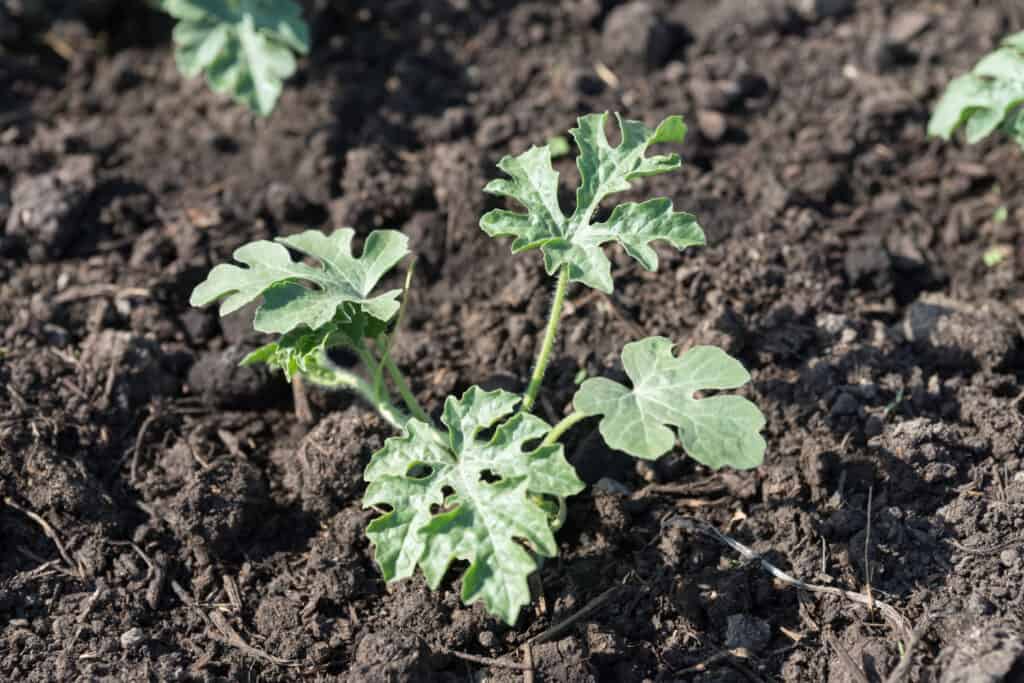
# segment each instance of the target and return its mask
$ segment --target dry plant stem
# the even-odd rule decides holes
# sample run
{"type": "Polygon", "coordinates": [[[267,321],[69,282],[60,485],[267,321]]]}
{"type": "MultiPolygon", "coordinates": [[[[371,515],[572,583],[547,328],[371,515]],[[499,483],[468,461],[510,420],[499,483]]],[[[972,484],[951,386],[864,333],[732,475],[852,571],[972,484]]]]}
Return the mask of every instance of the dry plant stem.
{"type": "Polygon", "coordinates": [[[254,658],[262,660],[281,667],[298,667],[300,663],[272,655],[249,644],[235,629],[228,621],[225,615],[217,609],[209,611],[209,618],[218,631],[220,637],[216,639],[236,648],[244,654],[254,658]]]}
{"type": "Polygon", "coordinates": [[[525,664],[523,683],[535,683],[534,666],[532,647],[528,641],[524,646],[524,666],[525,664]]]}
{"type": "Polygon", "coordinates": [[[315,421],[305,388],[301,375],[295,375],[291,381],[295,414],[297,419],[303,424],[311,425],[315,421]]]}
{"type": "Polygon", "coordinates": [[[81,563],[72,560],[63,543],[56,531],[48,522],[39,515],[32,511],[20,506],[8,497],[3,497],[3,503],[9,507],[20,512],[38,524],[46,536],[55,544],[60,555],[69,569],[73,570],[76,575],[81,579],[85,580],[85,571],[81,563]]]}
{"type": "Polygon", "coordinates": [[[623,586],[617,585],[608,589],[591,601],[579,611],[563,621],[533,637],[526,642],[530,644],[541,644],[558,638],[572,627],[575,623],[601,608],[615,596],[623,586]]]}
{"type": "Polygon", "coordinates": [[[523,412],[530,412],[535,402],[543,380],[557,333],[569,280],[569,268],[564,266],[559,271],[558,278],[548,322],[534,369],[521,408],[523,412]]]}
{"type": "Polygon", "coordinates": [[[876,598],[872,598],[863,594],[834,587],[809,584],[791,575],[768,562],[750,548],[701,521],[691,518],[677,516],[666,520],[665,524],[675,524],[694,532],[707,535],[730,547],[741,555],[745,560],[758,563],[770,574],[780,581],[810,592],[833,595],[841,597],[871,609],[877,609],[900,634],[904,641],[904,646],[912,640],[912,631],[908,623],[894,607],[876,598]]]}
{"type": "Polygon", "coordinates": [[[763,683],[763,679],[759,677],[748,667],[743,664],[738,660],[745,660],[750,658],[750,653],[744,648],[736,648],[728,650],[723,650],[713,655],[700,663],[678,672],[679,675],[685,675],[703,673],[709,671],[712,666],[720,662],[733,668],[749,680],[758,683],[763,683]]]}
{"type": "Polygon", "coordinates": [[[866,675],[855,662],[851,656],[841,645],[834,636],[826,634],[826,641],[836,653],[842,666],[850,677],[859,683],[871,683],[866,675]]]}
{"type": "Polygon", "coordinates": [[[913,659],[914,651],[930,625],[931,621],[931,615],[926,615],[924,619],[915,627],[910,639],[909,643],[906,643],[901,659],[895,668],[886,679],[886,683],[900,683],[905,680],[908,676],[913,659]]]}
{"type": "Polygon", "coordinates": [[[460,659],[489,667],[502,668],[524,671],[530,671],[532,667],[522,663],[476,655],[455,650],[443,649],[445,653],[460,659]]]}

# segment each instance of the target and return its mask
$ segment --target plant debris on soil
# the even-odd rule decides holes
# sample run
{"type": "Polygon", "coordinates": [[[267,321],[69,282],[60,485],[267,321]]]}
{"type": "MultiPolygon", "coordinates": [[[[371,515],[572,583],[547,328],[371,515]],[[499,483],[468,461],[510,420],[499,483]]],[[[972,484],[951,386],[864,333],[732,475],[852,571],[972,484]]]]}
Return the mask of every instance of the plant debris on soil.
{"type": "MultiPolygon", "coordinates": [[[[926,138],[927,115],[944,85],[1024,24],[1017,2],[636,0],[305,2],[314,46],[269,119],[257,118],[175,70],[167,18],[137,2],[112,12],[107,2],[41,27],[22,22],[0,3],[0,513],[0,676],[5,680],[429,680],[648,681],[1012,681],[1024,678],[1024,196],[1024,156],[1005,137],[969,147],[926,138]],[[533,603],[513,629],[459,602],[457,572],[435,593],[419,577],[386,587],[368,548],[361,471],[390,429],[350,395],[307,389],[312,425],[295,414],[291,389],[281,377],[236,362],[264,341],[245,317],[189,308],[188,295],[209,269],[243,243],[315,228],[401,229],[420,261],[395,357],[435,417],[447,395],[472,385],[521,391],[547,315],[543,266],[480,232],[478,217],[498,203],[481,192],[499,158],[565,132],[580,114],[609,110],[651,123],[682,113],[694,131],[683,148],[684,172],[638,182],[634,196],[667,196],[702,221],[710,246],[680,254],[664,248],[657,276],[612,249],[617,288],[610,297],[573,286],[539,415],[552,422],[565,415],[579,373],[617,376],[620,347],[646,335],[720,346],[751,368],[752,398],[768,417],[766,463],[757,470],[712,472],[677,454],[640,464],[603,446],[592,419],[575,428],[566,449],[589,489],[570,501],[558,560],[543,565],[533,603]]],[[[577,170],[568,155],[556,161],[568,197],[577,170]]]]}

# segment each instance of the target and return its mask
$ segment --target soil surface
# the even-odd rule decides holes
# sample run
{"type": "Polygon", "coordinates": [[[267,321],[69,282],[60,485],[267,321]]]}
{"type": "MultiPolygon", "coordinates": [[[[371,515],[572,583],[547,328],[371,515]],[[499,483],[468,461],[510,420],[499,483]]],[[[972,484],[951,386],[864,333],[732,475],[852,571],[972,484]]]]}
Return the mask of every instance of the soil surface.
{"type": "MultiPolygon", "coordinates": [[[[0,678],[29,681],[114,680],[523,680],[526,661],[539,681],[945,681],[1024,681],[1024,344],[1024,156],[1004,138],[969,147],[925,138],[927,114],[943,86],[1024,22],[1017,2],[656,0],[644,2],[451,0],[307,3],[316,44],[269,119],[258,119],[175,71],[167,19],[134,3],[82,3],[90,12],[40,26],[0,8],[0,287],[0,678]],[[435,593],[419,577],[386,587],[364,537],[361,468],[390,432],[366,407],[345,394],[309,391],[315,423],[300,422],[283,379],[235,363],[260,342],[245,314],[218,320],[215,311],[190,309],[187,296],[210,268],[245,242],[319,227],[402,228],[420,256],[409,312],[395,352],[421,400],[437,415],[445,396],[474,384],[522,389],[543,326],[551,285],[535,252],[515,257],[477,228],[480,213],[496,204],[480,192],[500,157],[564,133],[583,112],[615,110],[651,124],[679,112],[691,123],[683,172],[639,182],[633,198],[664,195],[698,215],[710,238],[706,249],[663,253],[657,276],[615,251],[616,295],[606,298],[574,286],[539,414],[553,421],[567,411],[577,373],[615,374],[621,345],[649,334],[722,346],[746,362],[755,380],[747,393],[768,415],[766,463],[754,472],[712,472],[676,454],[643,465],[603,447],[591,420],[570,432],[566,449],[591,488],[571,500],[558,559],[543,566],[538,597],[512,629],[459,603],[457,572],[435,593]],[[800,590],[757,558],[817,588],[800,590]],[[746,558],[715,532],[752,549],[746,558]]],[[[557,161],[568,203],[577,175],[571,155],[557,161]]]]}

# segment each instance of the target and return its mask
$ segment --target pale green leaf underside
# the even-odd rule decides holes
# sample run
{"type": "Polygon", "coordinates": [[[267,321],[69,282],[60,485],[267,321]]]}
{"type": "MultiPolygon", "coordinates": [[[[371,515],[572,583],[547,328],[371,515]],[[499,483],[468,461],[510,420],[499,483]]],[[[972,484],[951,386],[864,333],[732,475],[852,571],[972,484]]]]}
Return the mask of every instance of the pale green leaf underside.
{"type": "Polygon", "coordinates": [[[386,330],[386,324],[365,314],[358,306],[347,304],[344,308],[344,321],[336,319],[314,330],[301,326],[290,331],[278,339],[255,350],[242,359],[239,365],[265,364],[273,370],[281,370],[289,381],[298,374],[313,375],[324,370],[324,355],[329,348],[340,346],[359,348],[365,338],[379,338],[386,330]]]}
{"type": "Polygon", "coordinates": [[[645,459],[654,459],[673,449],[676,439],[675,427],[686,452],[697,461],[715,469],[725,466],[741,469],[756,467],[762,463],[766,444],[760,433],[766,421],[756,406],[745,398],[733,395],[718,395],[701,399],[695,397],[696,391],[734,389],[748,383],[750,376],[740,363],[720,349],[708,346],[694,347],[678,357],[674,355],[672,341],[662,337],[653,337],[625,345],[622,355],[624,368],[633,385],[632,389],[605,378],[587,379],[574,397],[575,409],[587,415],[604,415],[598,428],[608,446],[645,459]]]}
{"type": "Polygon", "coordinates": [[[471,563],[462,578],[462,599],[468,604],[482,599],[488,611],[511,624],[531,598],[526,578],[538,567],[536,559],[522,546],[524,541],[538,556],[553,557],[558,550],[545,512],[527,493],[566,497],[579,492],[584,486],[565,459],[561,444],[528,450],[527,444],[541,439],[551,428],[539,417],[520,413],[500,423],[488,440],[478,436],[510,414],[520,398],[505,391],[485,392],[473,386],[458,399],[448,397],[441,420],[449,430],[443,437],[426,424],[412,419],[404,436],[389,439],[371,459],[363,476],[369,484],[364,499],[364,506],[388,505],[392,510],[371,522],[366,533],[375,547],[375,557],[387,581],[407,578],[419,565],[432,589],[438,586],[452,561],[460,559],[471,563]],[[482,478],[485,472],[499,480],[489,483],[482,478]]]}
{"type": "Polygon", "coordinates": [[[296,63],[293,51],[305,54],[309,51],[309,31],[298,4],[292,0],[160,0],[163,9],[179,20],[173,32],[176,60],[182,73],[191,78],[204,71],[214,91],[230,95],[238,102],[263,115],[272,111],[281,92],[283,81],[295,73],[296,63]]]}
{"type": "Polygon", "coordinates": [[[656,199],[637,204],[630,203],[616,207],[607,221],[595,224],[590,221],[605,197],[630,189],[630,180],[679,169],[681,162],[676,154],[646,157],[649,145],[665,142],[682,143],[687,129],[678,115],[668,118],[652,131],[640,122],[617,118],[622,138],[619,146],[611,147],[604,132],[608,114],[592,114],[580,118],[577,126],[571,133],[580,151],[577,161],[581,179],[575,212],[566,218],[558,203],[558,173],[552,168],[550,147],[535,147],[517,156],[503,158],[497,166],[510,177],[493,180],[484,189],[488,193],[513,199],[525,207],[526,213],[498,209],[487,213],[481,220],[481,227],[489,236],[513,236],[513,253],[535,248],[542,249],[547,271],[552,275],[562,267],[568,268],[570,279],[609,293],[613,290],[610,261],[600,246],[617,241],[647,270],[657,270],[657,257],[649,243],[662,239],[679,250],[706,243],[703,232],[693,215],[674,211],[669,199],[656,199]]]}
{"type": "Polygon", "coordinates": [[[235,311],[263,295],[264,300],[256,314],[254,326],[257,331],[283,334],[304,325],[312,330],[317,330],[338,316],[342,321],[351,319],[342,307],[346,304],[357,304],[368,316],[387,322],[398,310],[397,298],[402,290],[393,290],[371,297],[371,292],[381,278],[408,253],[407,238],[399,231],[385,230],[374,231],[367,237],[361,257],[353,257],[351,249],[353,229],[342,228],[329,235],[311,230],[271,242],[262,240],[246,244],[235,251],[233,257],[248,268],[227,264],[217,265],[192,293],[191,304],[200,307],[221,299],[220,315],[224,316],[235,311]],[[319,267],[293,261],[286,246],[321,262],[319,267]]]}
{"type": "Polygon", "coordinates": [[[1008,37],[1001,47],[983,58],[970,73],[957,77],[950,82],[932,114],[928,127],[928,134],[948,139],[963,125],[968,143],[976,143],[1001,127],[1024,147],[1024,132],[1021,125],[1022,117],[1020,109],[1024,103],[1024,32],[1008,37]]]}

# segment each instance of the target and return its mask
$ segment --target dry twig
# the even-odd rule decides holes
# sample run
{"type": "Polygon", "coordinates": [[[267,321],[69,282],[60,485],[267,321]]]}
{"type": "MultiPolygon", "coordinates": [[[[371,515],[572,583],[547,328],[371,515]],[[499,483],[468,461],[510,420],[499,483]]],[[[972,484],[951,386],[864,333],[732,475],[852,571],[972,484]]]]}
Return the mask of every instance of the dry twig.
{"type": "Polygon", "coordinates": [[[923,619],[915,628],[911,636],[910,640],[905,646],[901,659],[895,668],[886,679],[886,683],[900,683],[906,679],[909,673],[913,658],[914,651],[917,646],[930,625],[932,617],[928,616],[923,619]]]}
{"type": "Polygon", "coordinates": [[[705,673],[714,665],[721,662],[733,668],[753,683],[764,683],[763,679],[741,661],[750,659],[750,652],[744,648],[734,648],[720,651],[703,661],[693,666],[678,672],[681,675],[705,673]]]}
{"type": "Polygon", "coordinates": [[[527,667],[524,672],[524,683],[534,683],[535,680],[533,654],[531,644],[528,642],[524,644],[524,665],[527,667]]]}
{"type": "Polygon", "coordinates": [[[580,610],[566,619],[540,633],[527,641],[530,644],[538,644],[554,640],[566,632],[578,621],[588,616],[602,607],[621,589],[623,585],[617,585],[608,589],[588,603],[580,610]]]}
{"type": "Polygon", "coordinates": [[[85,580],[85,569],[81,563],[72,559],[56,530],[44,519],[39,515],[32,511],[20,506],[8,497],[3,497],[4,504],[11,508],[20,512],[40,526],[46,536],[55,544],[60,555],[68,567],[81,579],[85,580]]]}
{"type": "Polygon", "coordinates": [[[860,683],[870,683],[869,679],[856,663],[851,656],[838,642],[832,634],[825,634],[825,640],[837,654],[840,662],[847,672],[849,676],[860,683]]]}
{"type": "Polygon", "coordinates": [[[695,533],[701,533],[711,537],[728,546],[740,554],[745,560],[758,563],[770,574],[778,580],[809,592],[837,596],[864,606],[870,609],[877,609],[883,616],[901,635],[908,643],[912,637],[912,631],[908,623],[896,609],[887,603],[863,594],[834,587],[807,583],[789,574],[770,563],[744,544],[720,532],[712,526],[699,520],[678,516],[666,520],[665,525],[675,524],[695,533]]]}
{"type": "Polygon", "coordinates": [[[445,648],[443,652],[460,659],[485,666],[510,669],[524,671],[532,671],[532,667],[525,664],[503,659],[486,657],[449,649],[445,648]]]}
{"type": "Polygon", "coordinates": [[[57,294],[53,299],[53,304],[64,304],[99,297],[112,297],[117,299],[134,298],[148,298],[152,295],[149,290],[137,287],[123,287],[116,284],[101,283],[89,285],[73,286],[57,294]]]}

